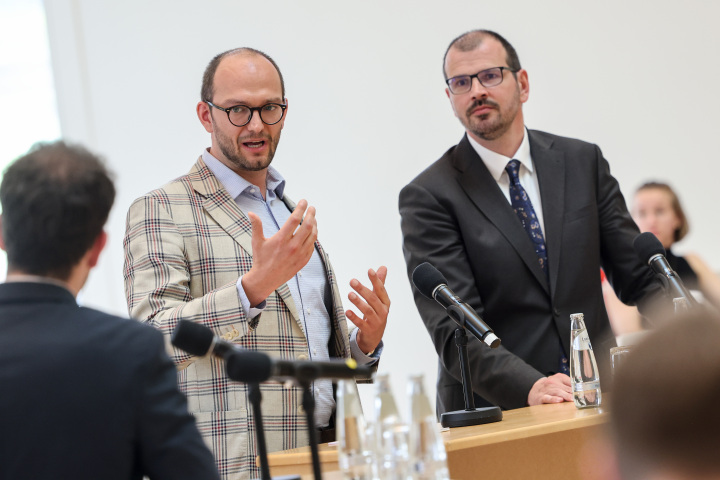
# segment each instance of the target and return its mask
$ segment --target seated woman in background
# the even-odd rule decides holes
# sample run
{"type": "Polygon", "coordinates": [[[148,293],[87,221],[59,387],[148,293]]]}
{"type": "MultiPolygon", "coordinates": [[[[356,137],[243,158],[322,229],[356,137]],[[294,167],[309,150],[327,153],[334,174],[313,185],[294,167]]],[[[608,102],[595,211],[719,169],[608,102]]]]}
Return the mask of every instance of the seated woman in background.
{"type": "Polygon", "coordinates": [[[632,208],[632,216],[642,232],[651,232],[659,239],[666,251],[666,257],[670,265],[678,274],[687,288],[701,292],[706,301],[720,309],[720,279],[704,261],[694,254],[687,254],[683,257],[674,255],[671,249],[672,245],[686,236],[689,230],[688,222],[676,194],[668,184],[651,182],[643,185],[636,190],[632,208]]]}
{"type": "MultiPolygon", "coordinates": [[[[705,262],[696,255],[676,256],[671,250],[672,245],[686,236],[689,230],[689,224],[677,196],[670,186],[664,183],[650,182],[639,187],[634,195],[631,213],[641,232],[651,232],[659,239],[666,251],[666,257],[670,265],[678,274],[687,288],[701,293],[706,303],[720,309],[720,279],[705,262]]],[[[627,307],[619,301],[607,281],[603,281],[603,290],[606,306],[613,330],[616,335],[634,332],[641,329],[639,315],[634,307],[627,307]]]]}

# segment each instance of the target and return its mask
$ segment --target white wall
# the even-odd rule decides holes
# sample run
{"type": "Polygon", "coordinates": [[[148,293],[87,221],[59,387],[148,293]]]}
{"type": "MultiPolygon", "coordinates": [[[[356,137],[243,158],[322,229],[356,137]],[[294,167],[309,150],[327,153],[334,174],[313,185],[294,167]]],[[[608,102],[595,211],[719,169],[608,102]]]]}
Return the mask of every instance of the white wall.
{"type": "MultiPolygon", "coordinates": [[[[83,142],[107,157],[117,176],[119,195],[109,223],[110,244],[81,299],[87,304],[124,314],[122,277],[124,216],[132,199],[188,171],[210,139],[195,117],[202,72],[212,55],[237,46],[252,46],[273,55],[284,73],[290,109],[274,164],[288,180],[287,191],[292,199],[306,198],[317,207],[321,241],[331,256],[344,292],[351,277],[365,278],[367,268],[386,264],[390,270],[387,285],[393,301],[380,370],[392,372],[398,399],[404,401],[407,374],[425,371],[427,390],[434,391],[436,355],[414,306],[402,256],[397,199],[400,188],[461,138],[463,130],[447,105],[440,61],[448,42],[460,33],[477,27],[498,30],[514,44],[530,77],[531,95],[525,109],[527,126],[594,142],[601,146],[626,194],[649,177],[670,181],[680,193],[692,222],[692,233],[681,247],[700,251],[715,270],[720,270],[713,190],[720,175],[716,150],[719,105],[720,65],[718,61],[720,3],[700,0],[647,2],[619,0],[601,2],[529,1],[380,1],[344,2],[328,0],[251,2],[236,0],[45,0],[62,127],[66,137],[83,142]]],[[[370,389],[362,387],[367,413],[370,389]]]]}

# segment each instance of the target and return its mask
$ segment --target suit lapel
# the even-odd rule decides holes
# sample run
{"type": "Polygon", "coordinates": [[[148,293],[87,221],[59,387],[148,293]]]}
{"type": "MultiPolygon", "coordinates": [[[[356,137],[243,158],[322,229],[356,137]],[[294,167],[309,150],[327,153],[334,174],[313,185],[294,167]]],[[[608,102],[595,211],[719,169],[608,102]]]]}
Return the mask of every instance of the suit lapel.
{"type": "Polygon", "coordinates": [[[202,205],[205,210],[226,233],[232,238],[251,256],[252,252],[251,234],[252,230],[250,221],[246,215],[237,205],[235,201],[222,186],[212,172],[204,163],[200,157],[188,175],[193,188],[202,198],[202,205]]]}
{"type": "MultiPolygon", "coordinates": [[[[252,229],[250,221],[246,214],[239,208],[236,202],[222,186],[212,172],[204,163],[201,156],[189,173],[190,181],[195,191],[203,198],[202,205],[205,210],[229,236],[235,240],[248,255],[252,257],[252,229]]],[[[286,305],[296,322],[300,323],[300,316],[287,284],[283,284],[276,291],[286,305]]]]}
{"type": "Polygon", "coordinates": [[[565,197],[565,158],[562,152],[551,149],[552,141],[544,139],[529,131],[531,155],[536,169],[543,209],[543,216],[545,229],[544,234],[548,257],[549,275],[551,282],[551,291],[554,293],[559,273],[563,220],[565,209],[564,201],[565,197]]]}
{"type": "Polygon", "coordinates": [[[483,162],[465,136],[458,145],[454,157],[455,166],[461,173],[458,178],[460,186],[476,206],[503,235],[513,247],[536,279],[549,294],[549,288],[546,276],[539,264],[537,255],[534,250],[532,243],[515,213],[512,207],[483,162]]]}

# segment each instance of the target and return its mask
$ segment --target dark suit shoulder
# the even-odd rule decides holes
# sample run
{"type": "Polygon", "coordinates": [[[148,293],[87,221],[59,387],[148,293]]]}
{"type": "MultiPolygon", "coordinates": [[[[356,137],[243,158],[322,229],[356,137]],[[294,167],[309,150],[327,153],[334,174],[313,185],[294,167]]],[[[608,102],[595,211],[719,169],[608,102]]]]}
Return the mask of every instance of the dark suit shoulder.
{"type": "Polygon", "coordinates": [[[594,143],[574,138],[561,136],[554,134],[537,130],[528,130],[530,139],[531,147],[536,146],[542,148],[557,149],[570,152],[574,151],[583,152],[591,150],[599,150],[599,147],[594,143]]]}
{"type": "Polygon", "coordinates": [[[453,176],[455,171],[452,160],[458,145],[454,145],[447,150],[440,158],[428,166],[413,179],[408,183],[423,186],[431,185],[437,183],[439,179],[445,179],[453,176]]]}
{"type": "Polygon", "coordinates": [[[97,346],[106,351],[138,358],[145,362],[149,356],[154,356],[158,349],[164,349],[164,341],[161,332],[149,326],[128,318],[109,314],[87,307],[80,307],[76,320],[85,323],[86,332],[91,335],[102,339],[102,343],[97,346]]]}

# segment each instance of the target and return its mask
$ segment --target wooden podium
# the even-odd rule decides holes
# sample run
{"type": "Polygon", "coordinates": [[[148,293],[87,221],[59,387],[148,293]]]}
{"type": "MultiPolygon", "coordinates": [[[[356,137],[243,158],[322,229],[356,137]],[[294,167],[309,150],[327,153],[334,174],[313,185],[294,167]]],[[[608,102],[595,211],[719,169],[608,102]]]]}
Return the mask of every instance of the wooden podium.
{"type": "MultiPolygon", "coordinates": [[[[503,412],[504,419],[500,422],[491,424],[456,428],[442,432],[447,452],[450,477],[454,480],[495,479],[566,479],[593,478],[592,472],[582,470],[582,451],[589,440],[604,437],[603,425],[607,420],[607,413],[602,407],[579,410],[571,401],[559,404],[541,405],[503,412]]],[[[312,475],[312,468],[309,447],[268,454],[272,476],[292,474],[312,475]]],[[[323,474],[330,478],[342,478],[338,473],[337,450],[334,444],[322,444],[319,448],[323,474]]]]}

